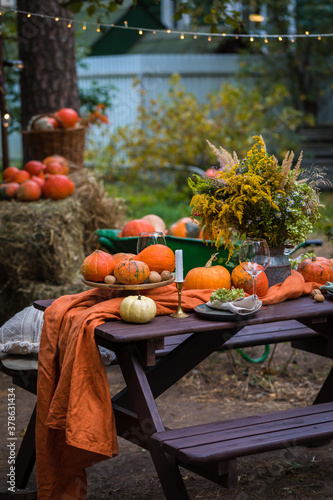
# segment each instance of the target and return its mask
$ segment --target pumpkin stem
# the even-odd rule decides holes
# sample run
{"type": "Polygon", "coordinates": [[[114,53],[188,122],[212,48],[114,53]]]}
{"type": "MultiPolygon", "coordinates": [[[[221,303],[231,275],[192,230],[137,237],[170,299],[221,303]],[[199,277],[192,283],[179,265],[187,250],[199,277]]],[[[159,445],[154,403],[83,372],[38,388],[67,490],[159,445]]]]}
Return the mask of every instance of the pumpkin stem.
{"type": "Polygon", "coordinates": [[[311,258],[314,263],[317,259],[316,256],[314,256],[311,258]]]}
{"type": "Polygon", "coordinates": [[[210,258],[208,262],[206,263],[205,268],[207,268],[212,267],[212,263],[215,259],[216,261],[217,256],[219,252],[215,253],[210,257],[210,258]]]}
{"type": "Polygon", "coordinates": [[[138,300],[141,300],[141,295],[139,293],[138,297],[138,300]]]}

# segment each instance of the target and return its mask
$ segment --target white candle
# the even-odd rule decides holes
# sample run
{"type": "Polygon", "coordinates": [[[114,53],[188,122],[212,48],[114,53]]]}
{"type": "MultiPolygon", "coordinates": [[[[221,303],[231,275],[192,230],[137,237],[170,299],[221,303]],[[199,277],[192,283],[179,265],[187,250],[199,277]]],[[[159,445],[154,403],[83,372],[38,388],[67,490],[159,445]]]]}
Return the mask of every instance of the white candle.
{"type": "Polygon", "coordinates": [[[175,266],[176,274],[175,281],[178,282],[183,282],[183,253],[182,249],[179,249],[175,251],[175,262],[176,260],[175,266]]]}

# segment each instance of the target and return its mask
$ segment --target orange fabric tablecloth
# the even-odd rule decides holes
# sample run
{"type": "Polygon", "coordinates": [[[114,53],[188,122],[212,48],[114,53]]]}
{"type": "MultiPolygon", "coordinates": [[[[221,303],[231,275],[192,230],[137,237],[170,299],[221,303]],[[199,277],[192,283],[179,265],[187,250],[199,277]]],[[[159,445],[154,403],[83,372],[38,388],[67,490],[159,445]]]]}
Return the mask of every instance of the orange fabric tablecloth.
{"type": "MultiPolygon", "coordinates": [[[[44,324],[40,344],[38,374],[36,435],[36,459],[38,494],[39,500],[75,499],[85,500],[87,487],[85,469],[97,462],[115,456],[118,452],[116,431],[107,378],[94,337],[94,329],[108,319],[120,319],[119,309],[122,298],[112,298],[112,291],[97,289],[92,289],[76,295],[63,296],[53,302],[44,313],[44,324]]],[[[284,283],[270,288],[263,300],[264,305],[275,303],[311,292],[319,284],[305,283],[300,273],[293,273],[284,283]]],[[[178,302],[178,295],[175,284],[164,287],[145,291],[145,294],[155,300],[158,315],[169,314],[176,310],[178,302]]],[[[195,306],[208,301],[214,290],[187,290],[182,292],[182,307],[186,310],[192,310],[195,306]]]]}

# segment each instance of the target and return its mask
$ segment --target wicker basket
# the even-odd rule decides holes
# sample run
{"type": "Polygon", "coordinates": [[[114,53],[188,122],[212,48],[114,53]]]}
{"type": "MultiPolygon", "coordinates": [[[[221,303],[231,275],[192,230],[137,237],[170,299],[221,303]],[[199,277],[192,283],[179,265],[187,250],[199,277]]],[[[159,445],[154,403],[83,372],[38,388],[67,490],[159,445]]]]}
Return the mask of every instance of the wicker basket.
{"type": "Polygon", "coordinates": [[[27,147],[32,159],[41,161],[48,156],[56,154],[63,156],[77,167],[82,168],[84,164],[85,136],[85,127],[81,126],[69,129],[65,127],[63,123],[56,115],[50,114],[41,114],[34,117],[30,122],[28,130],[22,132],[23,140],[23,144],[27,147]],[[51,117],[57,120],[60,128],[52,130],[34,130],[34,124],[38,119],[43,117],[51,117]]]}

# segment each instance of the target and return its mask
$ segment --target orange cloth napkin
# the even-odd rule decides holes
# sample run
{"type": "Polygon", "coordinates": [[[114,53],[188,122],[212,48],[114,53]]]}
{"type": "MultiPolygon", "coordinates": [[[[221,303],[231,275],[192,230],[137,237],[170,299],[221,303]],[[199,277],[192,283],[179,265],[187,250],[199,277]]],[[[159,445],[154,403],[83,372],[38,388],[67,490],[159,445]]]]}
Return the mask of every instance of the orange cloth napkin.
{"type": "MultiPolygon", "coordinates": [[[[111,291],[99,289],[92,289],[76,295],[63,296],[53,302],[45,312],[39,353],[37,396],[36,447],[36,462],[38,493],[39,500],[75,499],[82,500],[86,498],[87,486],[85,468],[118,454],[116,430],[111,404],[109,387],[105,371],[95,342],[94,331],[96,327],[109,319],[120,319],[119,309],[122,298],[114,298],[111,291]]],[[[156,300],[157,314],[169,314],[176,310],[178,302],[178,295],[175,284],[164,287],[148,290],[145,294],[156,300]]],[[[182,292],[182,305],[184,309],[192,309],[197,305],[208,301],[213,290],[191,290],[182,292]]]]}
{"type": "Polygon", "coordinates": [[[283,283],[277,284],[269,288],[265,296],[261,298],[263,305],[276,304],[284,301],[288,299],[294,299],[299,297],[303,295],[310,294],[312,290],[321,286],[321,284],[312,282],[305,282],[303,276],[296,271],[292,271],[290,276],[287,277],[283,283]]]}
{"type": "MultiPolygon", "coordinates": [[[[36,435],[36,462],[38,493],[39,500],[58,500],[67,498],[82,500],[86,498],[87,487],[85,469],[97,462],[115,456],[118,452],[116,431],[107,378],[94,337],[94,329],[108,319],[120,319],[119,310],[122,297],[113,297],[112,291],[96,288],[74,295],[63,296],[53,302],[44,313],[44,323],[40,344],[38,374],[36,435]]],[[[283,283],[270,288],[262,300],[264,305],[273,304],[308,293],[314,288],[321,285],[314,283],[304,283],[304,278],[298,273],[294,272],[283,283]]],[[[172,284],[164,287],[147,290],[144,294],[155,300],[158,315],[170,314],[176,310],[178,302],[178,295],[176,285],[172,284]]],[[[182,290],[182,307],[186,310],[192,310],[197,305],[207,302],[214,289],[203,290],[182,290]]]]}

